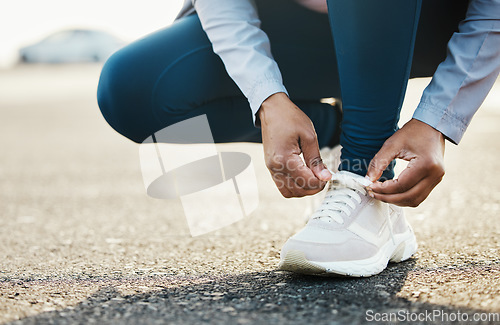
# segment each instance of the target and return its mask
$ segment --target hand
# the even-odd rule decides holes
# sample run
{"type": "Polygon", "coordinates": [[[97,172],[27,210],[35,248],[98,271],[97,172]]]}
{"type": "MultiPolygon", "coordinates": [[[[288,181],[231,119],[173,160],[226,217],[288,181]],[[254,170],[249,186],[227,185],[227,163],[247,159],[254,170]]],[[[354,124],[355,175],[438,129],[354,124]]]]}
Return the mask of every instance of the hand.
{"type": "Polygon", "coordinates": [[[332,176],[323,163],[321,158],[316,134],[312,122],[284,93],[278,93],[271,96],[263,102],[258,112],[261,123],[262,139],[266,164],[279,190],[284,197],[300,197],[317,193],[323,189],[326,183],[332,176]],[[303,152],[304,161],[299,156],[303,152]]]}
{"type": "Polygon", "coordinates": [[[386,141],[380,150],[371,161],[367,175],[374,184],[371,187],[370,195],[382,201],[398,205],[415,207],[425,200],[432,190],[441,180],[444,175],[444,137],[441,133],[430,126],[420,121],[412,119],[386,141]],[[383,182],[374,182],[381,177],[382,173],[392,160],[398,158],[409,161],[407,166],[396,179],[383,182]]]}

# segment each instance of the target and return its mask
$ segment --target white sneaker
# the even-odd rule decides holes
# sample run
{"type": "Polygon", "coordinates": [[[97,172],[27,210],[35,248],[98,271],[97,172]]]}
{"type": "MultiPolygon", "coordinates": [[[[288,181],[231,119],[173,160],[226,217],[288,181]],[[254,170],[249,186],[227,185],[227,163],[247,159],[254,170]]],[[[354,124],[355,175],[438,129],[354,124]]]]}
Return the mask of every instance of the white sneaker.
{"type": "Polygon", "coordinates": [[[363,177],[346,171],[342,171],[333,175],[326,197],[320,207],[313,215],[305,227],[286,242],[281,252],[280,269],[307,274],[321,274],[342,275],[360,277],[372,276],[381,272],[385,269],[389,261],[400,262],[408,259],[417,251],[417,244],[415,236],[411,227],[406,220],[400,207],[382,202],[368,196],[365,188],[370,182],[363,177]]]}

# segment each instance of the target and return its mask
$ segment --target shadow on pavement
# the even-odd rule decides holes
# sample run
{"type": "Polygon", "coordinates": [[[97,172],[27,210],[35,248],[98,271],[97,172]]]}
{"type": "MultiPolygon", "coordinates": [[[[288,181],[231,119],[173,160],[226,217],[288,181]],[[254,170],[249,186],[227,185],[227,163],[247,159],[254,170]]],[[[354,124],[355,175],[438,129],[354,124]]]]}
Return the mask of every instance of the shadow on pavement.
{"type": "MultiPolygon", "coordinates": [[[[433,313],[436,309],[443,313],[453,314],[457,312],[471,314],[481,311],[468,309],[458,309],[454,307],[414,302],[398,297],[398,293],[401,289],[409,272],[415,269],[416,260],[411,260],[406,263],[391,265],[380,275],[369,278],[340,278],[305,276],[280,271],[260,272],[216,277],[210,276],[190,277],[173,275],[149,278],[151,283],[159,282],[156,286],[164,289],[141,294],[121,295],[116,286],[103,286],[100,290],[78,305],[57,311],[47,312],[10,323],[14,324],[38,324],[42,323],[59,324],[90,323],[163,324],[167,323],[184,324],[210,323],[215,324],[305,324],[309,322],[313,324],[358,324],[365,323],[374,317],[375,313],[400,313],[400,318],[409,313],[433,313]]],[[[418,323],[427,323],[429,319],[422,319],[418,323]]],[[[124,282],[130,279],[113,279],[124,282]]]]}

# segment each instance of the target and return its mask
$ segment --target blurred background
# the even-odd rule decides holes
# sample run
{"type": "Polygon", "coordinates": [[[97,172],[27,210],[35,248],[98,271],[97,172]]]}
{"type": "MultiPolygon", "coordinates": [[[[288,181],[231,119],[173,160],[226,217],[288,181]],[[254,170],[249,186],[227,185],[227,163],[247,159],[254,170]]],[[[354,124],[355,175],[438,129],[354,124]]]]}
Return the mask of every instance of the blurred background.
{"type": "Polygon", "coordinates": [[[74,1],[70,0],[47,0],[43,1],[31,0],[20,0],[16,1],[4,2],[0,11],[0,69],[12,67],[21,59],[19,49],[45,40],[46,46],[57,41],[64,42],[74,41],[79,42],[75,38],[82,37],[82,33],[64,34],[59,33],[65,30],[80,30],[102,31],[105,36],[99,35],[94,35],[89,38],[98,43],[101,38],[106,37],[114,38],[123,42],[129,42],[169,24],[173,21],[182,4],[182,0],[145,0],[141,1],[103,0],[74,1]],[[46,38],[52,35],[52,40],[46,38]]]}
{"type": "MultiPolygon", "coordinates": [[[[116,48],[170,24],[181,7],[182,0],[86,0],[18,0],[3,2],[0,16],[0,323],[77,305],[95,293],[112,279],[118,283],[114,285],[123,295],[154,290],[156,284],[127,283],[128,279],[169,276],[198,276],[202,274],[235,274],[276,270],[281,246],[288,237],[299,229],[322,197],[318,196],[296,199],[284,199],[274,185],[265,166],[261,144],[238,144],[218,145],[218,151],[246,152],[251,156],[257,175],[260,201],[258,209],[249,217],[219,231],[200,237],[191,238],[179,200],[159,200],[148,197],[144,188],[139,162],[139,146],[116,133],[104,120],[97,105],[96,90],[103,61],[116,48]],[[89,281],[79,285],[72,285],[74,280],[89,281]],[[74,62],[70,64],[53,64],[58,62],[74,62]]],[[[498,266],[500,262],[500,180],[495,171],[500,169],[500,109],[500,82],[497,82],[473,121],[460,146],[448,144],[446,156],[447,176],[420,208],[405,210],[419,240],[420,250],[415,261],[409,267],[417,270],[395,289],[399,298],[437,305],[450,305],[498,312],[500,304],[498,266]],[[443,270],[440,285],[434,286],[435,270],[443,270]],[[431,285],[433,295],[415,294],[430,291],[431,285]]],[[[401,123],[409,120],[430,78],[410,80],[402,112],[401,123]]],[[[393,282],[382,275],[379,286],[393,282]]]]}

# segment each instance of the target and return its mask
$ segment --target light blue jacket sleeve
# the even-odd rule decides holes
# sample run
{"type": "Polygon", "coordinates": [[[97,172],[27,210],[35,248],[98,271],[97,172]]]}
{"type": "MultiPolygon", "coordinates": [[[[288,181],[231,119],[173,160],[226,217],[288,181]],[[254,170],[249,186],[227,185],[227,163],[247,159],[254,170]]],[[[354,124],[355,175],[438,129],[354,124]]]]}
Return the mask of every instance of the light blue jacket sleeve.
{"type": "Polygon", "coordinates": [[[448,53],[446,59],[438,67],[430,83],[424,91],[420,102],[413,116],[414,118],[426,123],[443,133],[449,140],[457,144],[461,139],[473,116],[480,106],[491,89],[500,72],[500,0],[471,0],[465,20],[461,22],[458,32],[453,35],[448,44],[448,53]]]}
{"type": "Polygon", "coordinates": [[[254,2],[250,0],[193,0],[193,5],[197,12],[203,28],[212,44],[215,53],[220,56],[228,73],[248,99],[254,118],[263,101],[273,94],[280,92],[288,93],[283,84],[281,73],[271,53],[269,40],[266,34],[260,28],[260,22],[254,2]]]}

